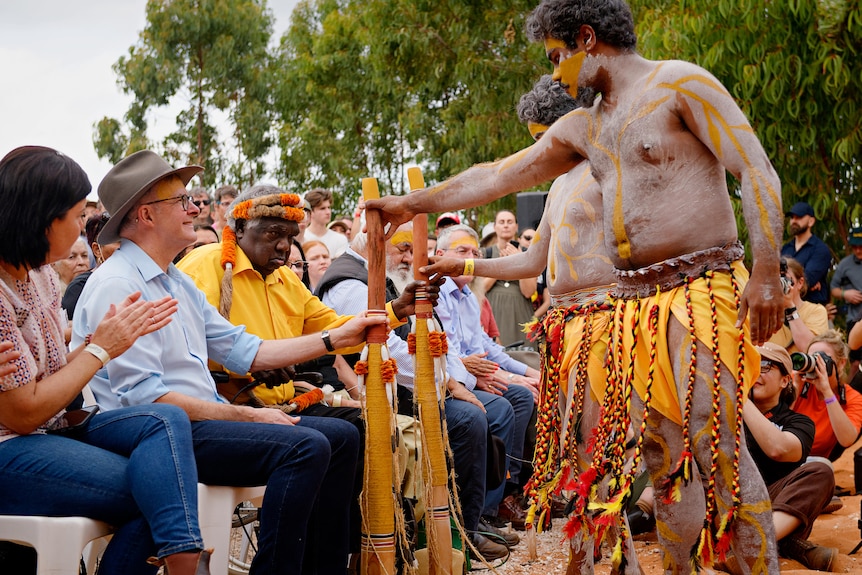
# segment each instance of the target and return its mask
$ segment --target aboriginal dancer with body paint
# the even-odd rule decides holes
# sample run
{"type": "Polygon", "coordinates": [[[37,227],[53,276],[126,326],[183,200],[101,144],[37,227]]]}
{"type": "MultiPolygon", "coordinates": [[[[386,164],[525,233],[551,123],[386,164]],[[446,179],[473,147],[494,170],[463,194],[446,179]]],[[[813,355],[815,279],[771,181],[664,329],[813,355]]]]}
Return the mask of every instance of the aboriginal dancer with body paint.
{"type": "Polygon", "coordinates": [[[386,198],[367,206],[381,209],[387,222],[399,223],[419,212],[461,209],[534,186],[567,172],[586,158],[601,188],[604,238],[616,275],[607,367],[609,386],[594,454],[593,476],[582,477],[586,499],[604,475],[620,478],[608,501],[583,504],[601,513],[617,513],[628,498],[632,472],[625,470],[625,440],[632,387],[644,401],[646,415],[634,459],[643,457],[659,494],[656,513],[666,573],[688,573],[713,562],[732,548],[746,572],[775,573],[779,568],[767,491],[743,443],[740,404],[759,371],[759,354],[752,344],[764,342],[784,321],[778,256],[782,215],[780,182],[748,120],[721,83],[701,67],[681,61],[650,61],[637,54],[632,12],[622,0],[544,0],[527,21],[530,39],[543,42],[556,79],[574,93],[578,86],[594,88],[602,97],[593,107],[576,111],[556,122],[534,146],[494,163],[478,165],[443,183],[406,196],[386,198]],[[750,277],[742,262],[743,253],[726,184],[726,171],[737,177],[754,260],[750,277]]]}
{"type": "MultiPolygon", "coordinates": [[[[606,379],[604,368],[612,306],[607,297],[614,281],[613,266],[605,251],[603,239],[601,192],[585,160],[555,180],[548,195],[543,216],[528,250],[506,258],[480,259],[470,262],[476,275],[510,280],[536,276],[546,269],[552,306],[543,318],[530,326],[530,337],[538,340],[542,361],[536,452],[533,459],[534,474],[525,489],[529,498],[528,527],[540,533],[550,523],[553,493],[574,488],[575,480],[590,464],[585,448],[599,421],[599,408],[605,395],[606,379]]],[[[594,94],[593,90],[580,90],[577,101],[548,74],[539,79],[532,90],[521,97],[518,108],[519,119],[526,124],[535,140],[539,139],[557,119],[581,106],[592,107],[594,94]]],[[[594,539],[586,528],[572,533],[569,573],[592,573],[594,566],[594,539]]],[[[425,269],[431,274],[461,275],[465,265],[463,258],[443,257],[425,269]]],[[[640,573],[633,546],[628,546],[627,572],[640,573]]]]}

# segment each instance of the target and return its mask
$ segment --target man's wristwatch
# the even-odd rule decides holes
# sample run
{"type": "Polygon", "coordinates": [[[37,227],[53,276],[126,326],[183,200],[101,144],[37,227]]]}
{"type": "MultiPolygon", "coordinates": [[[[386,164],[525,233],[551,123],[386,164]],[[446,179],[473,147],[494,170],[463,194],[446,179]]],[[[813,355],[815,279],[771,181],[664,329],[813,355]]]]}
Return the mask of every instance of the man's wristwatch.
{"type": "Polygon", "coordinates": [[[324,344],[327,351],[331,352],[335,351],[335,347],[333,345],[331,340],[329,331],[324,329],[321,333],[321,338],[324,344]]]}
{"type": "Polygon", "coordinates": [[[103,368],[111,360],[111,356],[104,349],[97,345],[93,343],[88,343],[82,350],[91,354],[101,361],[103,368]]]}
{"type": "Polygon", "coordinates": [[[787,322],[800,318],[799,314],[796,307],[792,307],[784,310],[785,320],[787,322]]]}

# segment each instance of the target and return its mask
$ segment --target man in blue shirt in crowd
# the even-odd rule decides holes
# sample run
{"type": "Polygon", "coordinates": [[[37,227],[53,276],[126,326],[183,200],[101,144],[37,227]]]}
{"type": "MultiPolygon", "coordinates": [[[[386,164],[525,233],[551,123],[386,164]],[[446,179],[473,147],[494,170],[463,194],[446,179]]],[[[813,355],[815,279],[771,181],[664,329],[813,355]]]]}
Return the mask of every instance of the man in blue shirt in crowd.
{"type": "Polygon", "coordinates": [[[830,289],[826,278],[832,263],[832,254],[827,245],[811,231],[816,221],[816,217],[813,209],[807,202],[797,202],[785,215],[790,218],[789,230],[794,237],[781,247],[781,255],[795,259],[804,267],[806,280],[809,288],[804,300],[824,305],[830,303],[830,289]]]}

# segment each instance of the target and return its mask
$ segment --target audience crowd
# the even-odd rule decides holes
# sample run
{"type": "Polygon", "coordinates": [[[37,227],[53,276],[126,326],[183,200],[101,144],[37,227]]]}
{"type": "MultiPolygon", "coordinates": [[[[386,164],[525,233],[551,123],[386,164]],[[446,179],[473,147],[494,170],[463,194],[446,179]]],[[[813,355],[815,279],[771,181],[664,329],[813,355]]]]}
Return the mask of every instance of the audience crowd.
{"type": "MultiPolygon", "coordinates": [[[[520,222],[514,210],[500,209],[479,233],[456,211],[437,215],[433,233],[414,246],[412,224],[399,226],[385,242],[386,315],[367,313],[370,247],[362,200],[351,213],[333,216],[333,206],[342,205],[329,189],[315,188],[296,195],[273,185],[192,187],[202,166],[173,166],[151,150],[136,152],[118,162],[98,185],[98,203],[90,199],[91,185],[78,163],[53,149],[30,146],[11,150],[0,163],[0,333],[0,494],[0,514],[81,515],[109,522],[116,530],[101,560],[102,572],[152,575],[163,565],[166,575],[207,575],[209,558],[198,523],[197,483],[267,487],[260,507],[258,545],[250,573],[348,573],[360,553],[362,525],[359,504],[365,458],[364,391],[356,372],[369,326],[387,324],[389,353],[396,361],[397,431],[392,450],[404,454],[403,497],[424,509],[413,469],[420,452],[410,340],[417,290],[428,295],[448,342],[440,406],[447,430],[459,522],[474,560],[504,560],[527,527],[529,502],[522,496],[532,474],[543,365],[525,334],[561,301],[558,279],[577,270],[557,271],[549,243],[564,223],[520,222]],[[456,259],[457,273],[414,282],[414,247],[437,258],[456,259]],[[78,421],[88,388],[99,405],[78,421]],[[510,266],[504,278],[476,275],[475,260],[489,273],[510,266]]],[[[779,553],[819,571],[835,571],[837,550],[808,541],[816,517],[843,506],[831,465],[843,452],[859,441],[862,424],[862,226],[849,230],[849,253],[837,262],[814,228],[824,225],[811,205],[801,200],[786,210],[787,232],[781,251],[784,323],[761,347],[760,373],[742,410],[746,445],[768,490],[779,553]]],[[[656,528],[653,487],[645,479],[627,513],[634,534],[656,528]]],[[[742,573],[731,554],[722,568],[742,573]]],[[[602,301],[610,287],[601,281],[594,286],[602,301]]]]}

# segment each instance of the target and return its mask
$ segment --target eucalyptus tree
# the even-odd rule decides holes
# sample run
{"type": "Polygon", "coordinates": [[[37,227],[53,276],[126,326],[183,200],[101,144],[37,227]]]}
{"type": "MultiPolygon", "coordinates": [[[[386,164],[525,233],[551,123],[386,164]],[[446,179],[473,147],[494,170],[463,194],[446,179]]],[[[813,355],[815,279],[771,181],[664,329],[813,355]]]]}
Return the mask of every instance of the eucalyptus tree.
{"type": "MultiPolygon", "coordinates": [[[[524,34],[524,20],[535,3],[522,0],[442,0],[435,2],[408,0],[370,0],[366,1],[306,0],[294,12],[291,28],[282,39],[280,54],[281,82],[276,107],[279,115],[280,175],[298,187],[322,185],[342,192],[344,205],[352,205],[361,175],[378,176],[382,193],[405,193],[404,166],[417,163],[423,167],[427,182],[438,181],[478,162],[501,157],[529,143],[529,135],[514,113],[518,99],[546,69],[540,47],[530,44],[524,34]]],[[[497,204],[473,213],[473,218],[487,219],[497,204]]],[[[514,207],[513,197],[496,203],[514,207]]]]}
{"type": "Polygon", "coordinates": [[[242,185],[253,183],[265,170],[263,159],[272,144],[270,60],[267,50],[272,33],[273,18],[264,0],[148,0],[146,8],[147,22],[137,41],[113,66],[121,89],[134,98],[122,122],[106,117],[95,125],[94,144],[99,155],[110,159],[152,145],[173,161],[186,161],[205,165],[204,177],[205,184],[220,183],[220,178],[230,175],[232,183],[242,185]],[[151,142],[147,136],[151,111],[169,106],[181,108],[176,117],[176,129],[159,142],[151,142]],[[225,115],[232,130],[227,145],[220,143],[216,125],[225,115]]]}

